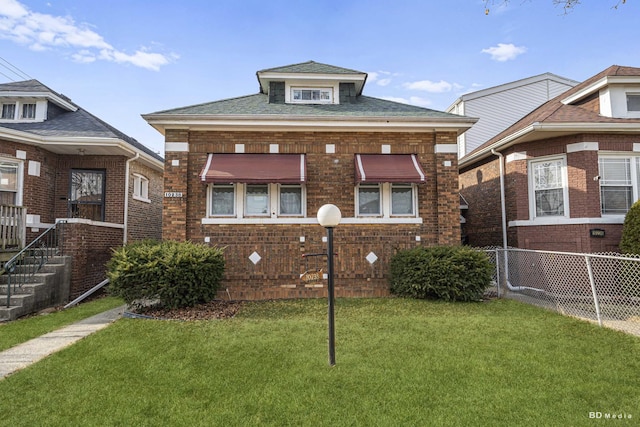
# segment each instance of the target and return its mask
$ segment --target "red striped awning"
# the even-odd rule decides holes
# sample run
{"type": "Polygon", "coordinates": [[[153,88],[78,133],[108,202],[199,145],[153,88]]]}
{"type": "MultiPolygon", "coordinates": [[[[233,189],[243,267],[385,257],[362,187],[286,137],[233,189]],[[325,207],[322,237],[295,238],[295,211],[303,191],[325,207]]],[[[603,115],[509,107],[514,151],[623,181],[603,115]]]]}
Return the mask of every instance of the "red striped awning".
{"type": "Polygon", "coordinates": [[[208,183],[272,183],[297,184],[306,182],[306,160],[304,154],[257,154],[236,153],[232,154],[209,154],[206,162],[200,174],[201,181],[208,183]]]}
{"type": "Polygon", "coordinates": [[[426,175],[415,154],[355,154],[355,173],[356,183],[380,183],[384,182],[397,183],[426,183],[426,175]]]}

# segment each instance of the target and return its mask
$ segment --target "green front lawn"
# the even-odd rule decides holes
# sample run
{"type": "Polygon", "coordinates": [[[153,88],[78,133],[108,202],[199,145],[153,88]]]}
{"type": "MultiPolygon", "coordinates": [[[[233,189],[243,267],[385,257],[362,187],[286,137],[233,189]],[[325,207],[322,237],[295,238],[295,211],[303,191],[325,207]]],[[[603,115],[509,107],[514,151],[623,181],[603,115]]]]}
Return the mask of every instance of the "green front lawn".
{"type": "Polygon", "coordinates": [[[302,300],[250,303],[235,319],[192,322],[123,319],[47,359],[0,381],[1,425],[106,426],[361,426],[504,426],[599,425],[588,413],[624,414],[633,418],[614,421],[616,425],[636,425],[640,417],[640,339],[513,301],[499,300],[481,303],[446,303],[400,299],[337,299],[336,304],[336,367],[328,366],[326,300],[302,300]]]}

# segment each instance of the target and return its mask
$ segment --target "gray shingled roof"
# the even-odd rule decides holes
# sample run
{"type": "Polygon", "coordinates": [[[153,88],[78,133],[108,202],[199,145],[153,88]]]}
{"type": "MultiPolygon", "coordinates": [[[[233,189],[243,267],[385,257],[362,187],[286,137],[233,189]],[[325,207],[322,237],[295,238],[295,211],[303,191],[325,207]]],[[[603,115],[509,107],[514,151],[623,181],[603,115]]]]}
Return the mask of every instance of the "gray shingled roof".
{"type": "Polygon", "coordinates": [[[279,67],[270,68],[258,71],[257,73],[303,73],[326,74],[366,74],[366,73],[359,71],[311,61],[279,67]]]}
{"type": "Polygon", "coordinates": [[[316,117],[405,117],[428,118],[462,118],[462,116],[396,102],[360,95],[354,103],[334,104],[277,104],[268,102],[268,94],[256,94],[246,96],[178,108],[151,113],[151,115],[188,115],[235,116],[254,115],[316,117]]]}
{"type": "Polygon", "coordinates": [[[153,151],[133,138],[127,135],[73,103],[69,98],[54,91],[36,80],[25,81],[0,84],[0,92],[14,91],[19,92],[31,92],[50,93],[64,99],[79,109],[75,111],[67,111],[51,119],[40,122],[32,122],[0,123],[0,127],[16,130],[44,137],[75,138],[81,137],[112,138],[120,139],[141,151],[163,162],[163,157],[153,151]]]}

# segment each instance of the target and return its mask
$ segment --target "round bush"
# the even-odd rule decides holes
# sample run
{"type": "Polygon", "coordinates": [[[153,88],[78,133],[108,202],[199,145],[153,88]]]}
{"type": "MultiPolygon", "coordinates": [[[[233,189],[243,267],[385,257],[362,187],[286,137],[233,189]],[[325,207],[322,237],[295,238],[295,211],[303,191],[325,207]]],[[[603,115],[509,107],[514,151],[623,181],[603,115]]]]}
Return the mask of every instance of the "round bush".
{"type": "Polygon", "coordinates": [[[640,254],[640,201],[636,201],[631,207],[627,213],[624,221],[620,245],[620,249],[623,253],[640,254]]]}
{"type": "Polygon", "coordinates": [[[392,293],[401,296],[423,299],[440,299],[448,301],[476,301],[481,299],[493,276],[493,266],[484,252],[461,246],[437,246],[428,248],[420,247],[398,252],[392,259],[390,265],[390,289],[392,293]]]}
{"type": "Polygon", "coordinates": [[[107,266],[107,275],[110,281],[109,292],[123,298],[128,304],[137,305],[141,300],[158,299],[163,306],[170,308],[190,307],[214,299],[224,272],[224,259],[222,249],[194,243],[169,241],[164,242],[147,241],[130,244],[114,250],[112,257],[107,266]]]}

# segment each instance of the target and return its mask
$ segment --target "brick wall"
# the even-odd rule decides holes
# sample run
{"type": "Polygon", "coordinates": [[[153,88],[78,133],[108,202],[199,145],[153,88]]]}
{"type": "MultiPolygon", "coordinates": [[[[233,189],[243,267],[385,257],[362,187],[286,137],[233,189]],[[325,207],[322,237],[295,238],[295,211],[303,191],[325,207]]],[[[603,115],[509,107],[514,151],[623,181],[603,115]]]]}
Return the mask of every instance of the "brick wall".
{"type": "Polygon", "coordinates": [[[75,298],[96,285],[106,278],[106,270],[105,266],[111,256],[111,248],[122,246],[123,236],[123,228],[93,225],[79,221],[62,225],[63,241],[63,255],[72,256],[72,264],[70,294],[71,299],[75,298]]]}
{"type": "MultiPolygon", "coordinates": [[[[505,150],[502,154],[526,153],[526,158],[505,162],[505,184],[507,221],[524,221],[530,219],[530,209],[527,168],[529,160],[543,156],[566,155],[569,190],[569,218],[600,218],[600,191],[599,182],[593,178],[598,175],[598,152],[633,152],[633,143],[639,141],[634,135],[580,134],[542,140],[515,146],[505,150]],[[579,151],[567,153],[567,145],[581,142],[597,142],[599,151],[579,151]]],[[[460,191],[469,203],[465,228],[469,244],[476,246],[502,245],[499,175],[499,165],[497,156],[491,157],[470,167],[465,167],[460,173],[460,191]]],[[[564,225],[508,227],[508,245],[522,248],[578,252],[617,251],[622,229],[622,224],[568,224],[564,225]],[[595,228],[605,230],[605,238],[591,237],[589,230],[595,228]]]]}
{"type": "Polygon", "coordinates": [[[129,187],[129,193],[127,237],[127,242],[132,242],[147,239],[154,239],[159,240],[162,236],[162,214],[163,192],[163,176],[162,171],[155,170],[143,165],[137,161],[133,161],[130,166],[129,187]],[[149,180],[148,189],[148,194],[149,202],[133,198],[134,173],[140,174],[149,180]]]}
{"type": "Polygon", "coordinates": [[[355,217],[354,154],[381,153],[382,144],[391,145],[391,153],[416,154],[427,175],[427,183],[418,186],[418,211],[423,224],[343,224],[335,229],[336,263],[336,295],[379,296],[388,294],[387,270],[390,257],[397,250],[420,245],[459,244],[460,236],[457,179],[457,159],[455,153],[434,153],[434,144],[455,144],[456,132],[448,133],[300,132],[243,132],[167,131],[166,142],[189,142],[189,152],[166,152],[164,191],[184,193],[182,198],[165,198],[163,206],[163,238],[201,242],[208,236],[213,244],[226,247],[227,270],[224,282],[224,296],[243,299],[303,297],[321,296],[326,293],[325,280],[323,287],[305,286],[298,277],[306,270],[301,254],[327,251],[322,241],[325,231],[320,225],[207,225],[200,222],[206,215],[207,186],[201,182],[198,175],[205,163],[208,153],[234,153],[237,142],[244,144],[246,153],[269,153],[269,144],[279,144],[279,153],[305,153],[307,157],[307,217],[314,218],[318,208],[327,203],[336,204],[341,210],[343,218],[355,217]],[[254,265],[248,258],[255,251],[263,258],[254,265]],[[325,144],[335,144],[335,154],[326,154],[325,144]],[[365,258],[372,251],[378,258],[372,265],[365,258]]]}

